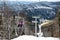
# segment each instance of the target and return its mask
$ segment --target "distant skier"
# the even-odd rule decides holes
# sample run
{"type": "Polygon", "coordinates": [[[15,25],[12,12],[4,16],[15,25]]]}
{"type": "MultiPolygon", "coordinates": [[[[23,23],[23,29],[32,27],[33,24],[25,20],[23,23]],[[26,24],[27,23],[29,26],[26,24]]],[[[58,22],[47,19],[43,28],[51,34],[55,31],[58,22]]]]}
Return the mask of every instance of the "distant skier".
{"type": "Polygon", "coordinates": [[[18,27],[22,27],[23,25],[23,21],[19,21],[18,26],[18,27]]]}
{"type": "Polygon", "coordinates": [[[18,35],[22,35],[23,31],[23,21],[21,19],[18,24],[18,35]]]}

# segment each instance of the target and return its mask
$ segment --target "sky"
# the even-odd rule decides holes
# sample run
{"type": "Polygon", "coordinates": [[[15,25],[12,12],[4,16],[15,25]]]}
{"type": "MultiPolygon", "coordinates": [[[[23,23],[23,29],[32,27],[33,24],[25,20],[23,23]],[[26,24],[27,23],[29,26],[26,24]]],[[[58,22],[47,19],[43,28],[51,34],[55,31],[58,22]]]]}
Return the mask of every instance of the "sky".
{"type": "MultiPolygon", "coordinates": [[[[8,0],[9,1],[29,1],[36,2],[43,1],[54,2],[60,1],[60,0],[8,0]]],[[[7,0],[6,0],[6,1],[7,1],[7,0]]]]}

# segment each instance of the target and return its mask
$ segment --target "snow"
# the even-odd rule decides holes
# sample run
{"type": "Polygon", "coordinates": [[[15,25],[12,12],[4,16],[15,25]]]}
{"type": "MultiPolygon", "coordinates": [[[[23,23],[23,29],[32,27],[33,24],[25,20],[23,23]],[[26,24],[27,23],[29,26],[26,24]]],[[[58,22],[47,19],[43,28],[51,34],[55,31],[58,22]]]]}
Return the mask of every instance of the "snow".
{"type": "Polygon", "coordinates": [[[22,35],[24,36],[20,36],[16,38],[10,40],[59,40],[59,38],[49,37],[37,37],[30,35],[22,35]]]}
{"type": "MultiPolygon", "coordinates": [[[[43,6],[37,6],[36,8],[35,6],[34,9],[51,9],[52,10],[54,8],[43,6]]],[[[30,10],[33,9],[33,8],[28,8],[27,10],[30,9],[30,10]]]]}
{"type": "Polygon", "coordinates": [[[36,9],[41,8],[48,9],[52,9],[54,8],[43,6],[38,6],[34,8],[36,9]]]}

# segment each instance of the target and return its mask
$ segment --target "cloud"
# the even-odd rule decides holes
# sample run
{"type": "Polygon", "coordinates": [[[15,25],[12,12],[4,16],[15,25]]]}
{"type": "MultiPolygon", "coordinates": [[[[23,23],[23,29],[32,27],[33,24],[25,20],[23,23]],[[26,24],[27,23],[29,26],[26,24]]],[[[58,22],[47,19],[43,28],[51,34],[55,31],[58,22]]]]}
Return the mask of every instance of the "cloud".
{"type": "MultiPolygon", "coordinates": [[[[38,2],[40,1],[39,0],[5,0],[7,1],[29,1],[38,2]]],[[[40,0],[41,1],[45,1],[52,2],[60,1],[60,0],[40,0]]],[[[4,0],[0,0],[0,1],[4,1],[4,0]]]]}
{"type": "Polygon", "coordinates": [[[53,2],[60,1],[60,0],[41,0],[39,1],[44,1],[53,2]]]}

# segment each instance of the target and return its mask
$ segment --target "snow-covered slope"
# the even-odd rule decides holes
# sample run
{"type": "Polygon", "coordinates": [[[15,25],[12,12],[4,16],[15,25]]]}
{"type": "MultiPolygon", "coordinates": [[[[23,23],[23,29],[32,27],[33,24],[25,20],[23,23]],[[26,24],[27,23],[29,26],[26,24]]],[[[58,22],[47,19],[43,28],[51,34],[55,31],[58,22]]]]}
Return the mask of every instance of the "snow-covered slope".
{"type": "Polygon", "coordinates": [[[20,36],[16,38],[10,40],[59,40],[59,38],[47,37],[37,37],[29,35],[22,35],[24,36],[20,36]]]}
{"type": "MultiPolygon", "coordinates": [[[[46,19],[49,19],[50,20],[55,18],[57,10],[56,11],[56,6],[58,4],[60,3],[58,1],[56,5],[56,3],[55,1],[55,3],[51,2],[38,2],[34,3],[28,2],[13,2],[15,1],[9,2],[10,1],[6,2],[5,7],[6,5],[9,9],[7,10],[14,11],[15,12],[14,15],[19,14],[17,12],[21,12],[19,11],[24,10],[28,16],[41,16],[46,19]],[[27,9],[28,9],[28,10],[27,11],[27,9]]],[[[4,10],[4,2],[0,2],[0,10],[4,10]]],[[[12,15],[13,15],[13,14],[12,13],[12,15]]]]}

